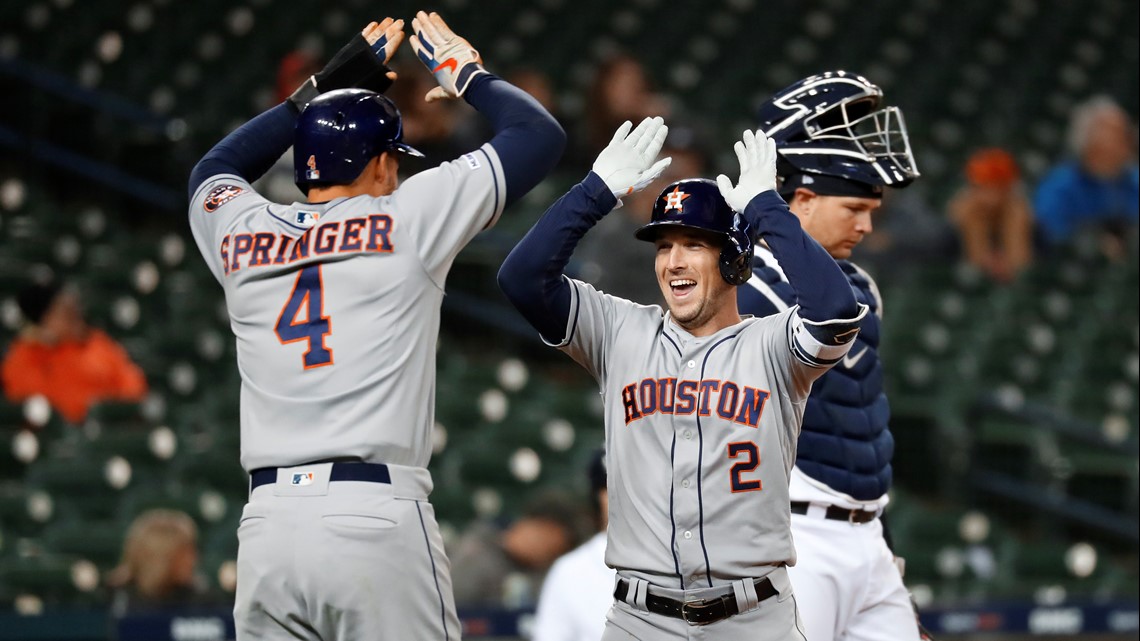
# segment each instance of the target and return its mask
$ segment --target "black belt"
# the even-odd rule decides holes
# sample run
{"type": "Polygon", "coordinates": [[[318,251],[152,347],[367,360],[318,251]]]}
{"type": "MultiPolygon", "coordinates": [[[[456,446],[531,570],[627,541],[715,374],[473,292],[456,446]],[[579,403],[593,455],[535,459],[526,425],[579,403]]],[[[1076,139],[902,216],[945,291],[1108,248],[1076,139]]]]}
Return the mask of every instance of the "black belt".
{"type": "MultiPolygon", "coordinates": [[[[328,481],[354,481],[390,484],[391,480],[388,465],[377,463],[353,462],[333,462],[328,481]]],[[[260,468],[251,472],[251,491],[263,485],[276,483],[278,468],[260,468]]]]}
{"type": "MultiPolygon", "coordinates": [[[[846,521],[852,523],[863,524],[871,521],[877,518],[877,512],[858,509],[848,509],[830,505],[826,508],[825,518],[831,520],[846,521]]],[[[790,503],[792,514],[806,515],[810,504],[809,502],[798,502],[794,501],[790,503]]]]}
{"type": "MultiPolygon", "coordinates": [[[[739,613],[735,592],[730,592],[724,596],[701,600],[682,601],[647,593],[646,598],[646,607],[649,612],[683,620],[692,625],[707,625],[727,618],[739,613]]],[[[755,580],[757,601],[761,602],[778,593],[768,577],[755,580]]],[[[614,592],[615,599],[625,601],[629,588],[629,581],[620,578],[614,592]]]]}

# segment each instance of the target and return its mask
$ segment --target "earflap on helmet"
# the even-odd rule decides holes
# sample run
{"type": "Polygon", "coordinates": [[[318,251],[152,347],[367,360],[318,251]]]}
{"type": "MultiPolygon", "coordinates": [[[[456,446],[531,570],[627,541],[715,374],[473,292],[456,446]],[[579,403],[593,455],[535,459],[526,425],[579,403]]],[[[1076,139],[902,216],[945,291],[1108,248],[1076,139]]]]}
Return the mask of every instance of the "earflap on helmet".
{"type": "Polygon", "coordinates": [[[734,213],[732,227],[726,233],[726,238],[720,254],[719,265],[720,272],[725,281],[734,286],[740,286],[747,282],[752,275],[753,251],[753,243],[750,226],[745,218],[739,213],[734,213]]]}

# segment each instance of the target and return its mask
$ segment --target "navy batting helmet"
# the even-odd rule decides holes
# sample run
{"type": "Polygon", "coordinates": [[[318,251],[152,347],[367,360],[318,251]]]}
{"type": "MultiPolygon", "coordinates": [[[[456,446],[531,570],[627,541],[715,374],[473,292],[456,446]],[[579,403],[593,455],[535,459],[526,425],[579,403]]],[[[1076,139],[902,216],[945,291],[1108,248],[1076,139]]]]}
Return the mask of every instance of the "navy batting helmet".
{"type": "Polygon", "coordinates": [[[716,233],[724,237],[719,262],[720,272],[725,281],[734,286],[742,285],[750,278],[752,271],[753,243],[750,227],[745,219],[728,205],[715,182],[711,180],[698,178],[678,181],[667,186],[655,201],[650,222],[637,230],[635,235],[638,239],[653,242],[660,230],[669,227],[682,227],[716,233]]]}
{"type": "Polygon", "coordinates": [[[298,117],[295,128],[294,151],[295,184],[303,191],[313,185],[350,183],[357,178],[370,160],[385,151],[397,151],[423,158],[423,153],[402,142],[402,121],[399,111],[390,99],[373,91],[352,88],[332,91],[322,94],[308,104],[298,117]]]}
{"type": "Polygon", "coordinates": [[[919,175],[911,149],[903,116],[897,107],[885,106],[882,89],[860,75],[842,71],[834,71],[811,76],[801,80],[778,92],[760,107],[758,113],[759,127],[776,142],[780,160],[779,174],[808,173],[833,176],[877,186],[905,187],[919,175]]]}

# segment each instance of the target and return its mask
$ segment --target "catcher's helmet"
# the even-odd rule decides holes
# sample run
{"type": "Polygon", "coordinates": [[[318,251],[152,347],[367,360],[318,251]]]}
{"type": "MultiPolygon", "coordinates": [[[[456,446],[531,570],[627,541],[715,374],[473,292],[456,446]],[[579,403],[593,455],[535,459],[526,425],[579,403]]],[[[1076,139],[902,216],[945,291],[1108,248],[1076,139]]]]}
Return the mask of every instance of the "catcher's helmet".
{"type": "Polygon", "coordinates": [[[313,185],[350,183],[357,178],[370,160],[385,151],[393,150],[420,157],[424,154],[402,142],[402,121],[399,111],[390,99],[369,90],[352,88],[332,91],[322,94],[308,104],[298,117],[295,128],[294,153],[295,184],[303,191],[313,185]]]}
{"type": "Polygon", "coordinates": [[[753,242],[750,227],[745,219],[727,204],[714,181],[698,178],[678,181],[667,186],[655,201],[650,222],[637,230],[635,234],[637,239],[653,242],[661,229],[668,227],[683,227],[716,233],[724,236],[719,262],[720,272],[725,281],[734,286],[743,285],[750,277],[752,272],[753,242]]]}
{"type": "Polygon", "coordinates": [[[802,172],[834,176],[873,185],[905,187],[919,175],[910,146],[903,116],[897,107],[883,105],[882,89],[860,75],[842,71],[834,71],[811,76],[801,80],[778,92],[760,107],[757,115],[760,128],[776,142],[780,161],[779,173],[783,176],[802,172]]]}

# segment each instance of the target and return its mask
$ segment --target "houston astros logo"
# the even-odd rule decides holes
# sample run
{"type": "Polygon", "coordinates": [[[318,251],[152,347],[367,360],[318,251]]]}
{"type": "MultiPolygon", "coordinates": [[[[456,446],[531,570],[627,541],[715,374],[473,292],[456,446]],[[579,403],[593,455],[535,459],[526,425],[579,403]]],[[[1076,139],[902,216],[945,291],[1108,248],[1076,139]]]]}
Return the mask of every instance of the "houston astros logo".
{"type": "Polygon", "coordinates": [[[683,207],[682,202],[686,199],[690,197],[690,195],[681,191],[678,185],[675,189],[666,196],[666,205],[664,209],[665,213],[675,208],[679,212],[683,212],[683,207]]]}

